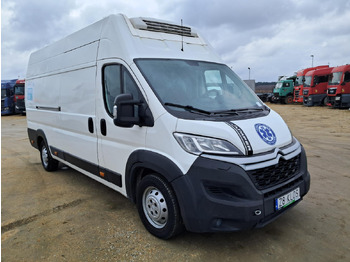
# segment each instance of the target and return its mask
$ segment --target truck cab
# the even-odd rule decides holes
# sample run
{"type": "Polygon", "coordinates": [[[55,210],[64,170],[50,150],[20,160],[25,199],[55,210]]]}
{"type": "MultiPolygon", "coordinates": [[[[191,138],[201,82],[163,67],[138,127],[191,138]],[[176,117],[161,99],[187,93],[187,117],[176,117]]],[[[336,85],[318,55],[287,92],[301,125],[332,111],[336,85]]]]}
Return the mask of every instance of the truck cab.
{"type": "Polygon", "coordinates": [[[312,67],[300,70],[297,72],[297,76],[294,89],[294,96],[293,101],[297,103],[302,103],[304,102],[303,93],[304,84],[305,80],[305,76],[307,72],[317,69],[326,68],[330,67],[327,65],[320,65],[322,66],[312,67]]]}
{"type": "Polygon", "coordinates": [[[317,69],[310,71],[305,75],[305,79],[303,93],[304,101],[303,99],[303,104],[306,106],[323,105],[327,105],[327,92],[328,80],[331,73],[333,67],[328,68],[317,69]]]}
{"type": "Polygon", "coordinates": [[[283,104],[289,104],[293,103],[293,97],[294,85],[296,77],[297,76],[292,76],[294,77],[288,77],[290,78],[283,77],[277,82],[275,87],[273,91],[273,95],[272,100],[274,102],[279,102],[283,104]]]}
{"type": "Polygon", "coordinates": [[[328,89],[327,93],[328,105],[334,108],[350,108],[350,65],[348,64],[342,66],[334,67],[331,73],[328,84],[328,89]]]}
{"type": "Polygon", "coordinates": [[[14,113],[15,112],[14,95],[14,85],[16,81],[17,80],[2,80],[1,83],[1,115],[9,115],[14,113]]]}
{"type": "Polygon", "coordinates": [[[14,95],[15,111],[16,113],[25,114],[25,81],[24,79],[22,80],[17,80],[15,86],[14,85],[14,90],[15,94],[14,95]]]}

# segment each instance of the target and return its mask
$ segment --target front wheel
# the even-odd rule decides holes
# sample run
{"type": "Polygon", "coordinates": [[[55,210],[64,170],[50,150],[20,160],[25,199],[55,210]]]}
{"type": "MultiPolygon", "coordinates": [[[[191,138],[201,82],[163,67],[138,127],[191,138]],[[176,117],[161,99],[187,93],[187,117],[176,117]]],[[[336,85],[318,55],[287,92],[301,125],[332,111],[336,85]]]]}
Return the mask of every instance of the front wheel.
{"type": "Polygon", "coordinates": [[[328,97],[325,97],[322,102],[323,107],[324,106],[327,106],[328,104],[328,97]]]}
{"type": "Polygon", "coordinates": [[[42,164],[45,170],[51,172],[49,171],[53,171],[57,170],[59,162],[51,157],[50,151],[49,150],[45,142],[43,140],[40,145],[40,156],[42,164]]]}
{"type": "Polygon", "coordinates": [[[166,181],[165,181],[154,173],[143,178],[137,186],[137,206],[140,218],[147,230],[152,234],[161,239],[168,239],[177,235],[183,231],[183,225],[177,200],[173,191],[166,181]]]}
{"type": "Polygon", "coordinates": [[[293,96],[289,95],[286,97],[285,96],[284,103],[287,104],[292,104],[293,102],[293,96]]]}

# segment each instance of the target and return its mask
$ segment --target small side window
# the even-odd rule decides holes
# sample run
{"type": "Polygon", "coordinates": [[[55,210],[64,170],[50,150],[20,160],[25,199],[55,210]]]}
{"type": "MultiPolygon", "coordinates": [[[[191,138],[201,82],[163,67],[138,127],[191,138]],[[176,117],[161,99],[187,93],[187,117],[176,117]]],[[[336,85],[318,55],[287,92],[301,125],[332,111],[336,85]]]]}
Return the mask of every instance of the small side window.
{"type": "Polygon", "coordinates": [[[116,97],[121,94],[126,93],[132,94],[134,99],[140,99],[140,92],[137,85],[133,79],[130,74],[124,66],[117,64],[111,64],[103,67],[103,92],[105,107],[108,113],[112,116],[113,112],[114,101],[116,97]]]}
{"type": "Polygon", "coordinates": [[[344,82],[350,82],[350,72],[348,71],[344,73],[344,82]]]}
{"type": "Polygon", "coordinates": [[[109,114],[112,114],[113,110],[114,102],[115,97],[120,94],[122,93],[121,84],[121,66],[119,65],[108,65],[104,67],[103,72],[103,86],[105,106],[109,114]]]}

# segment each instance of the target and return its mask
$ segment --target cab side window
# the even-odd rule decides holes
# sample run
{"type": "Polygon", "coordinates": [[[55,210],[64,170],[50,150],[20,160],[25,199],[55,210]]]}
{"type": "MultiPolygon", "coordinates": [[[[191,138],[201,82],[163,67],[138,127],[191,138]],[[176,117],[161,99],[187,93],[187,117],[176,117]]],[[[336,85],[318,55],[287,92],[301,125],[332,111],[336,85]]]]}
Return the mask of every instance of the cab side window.
{"type": "Polygon", "coordinates": [[[345,72],[344,75],[344,82],[350,82],[350,72],[345,72]]]}
{"type": "Polygon", "coordinates": [[[103,67],[103,92],[105,107],[108,113],[112,116],[113,112],[114,101],[117,96],[124,93],[128,93],[132,94],[134,99],[140,99],[140,92],[137,85],[133,79],[130,74],[124,66],[117,64],[111,64],[103,67]]]}

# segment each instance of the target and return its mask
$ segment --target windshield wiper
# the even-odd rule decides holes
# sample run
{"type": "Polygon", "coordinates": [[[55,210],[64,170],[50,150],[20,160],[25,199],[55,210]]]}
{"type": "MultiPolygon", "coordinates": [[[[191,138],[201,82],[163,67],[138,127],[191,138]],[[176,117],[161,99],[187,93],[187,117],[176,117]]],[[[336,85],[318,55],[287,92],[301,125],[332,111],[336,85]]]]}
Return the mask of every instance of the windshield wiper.
{"type": "Polygon", "coordinates": [[[210,115],[213,113],[202,109],[193,107],[193,106],[188,105],[184,105],[172,103],[165,102],[167,103],[164,103],[164,105],[174,107],[181,108],[191,112],[202,113],[200,114],[210,115]]]}
{"type": "Polygon", "coordinates": [[[257,111],[264,111],[264,109],[262,108],[243,108],[239,109],[232,109],[228,110],[218,111],[212,112],[215,114],[238,114],[240,112],[245,112],[249,113],[257,111]]]}

